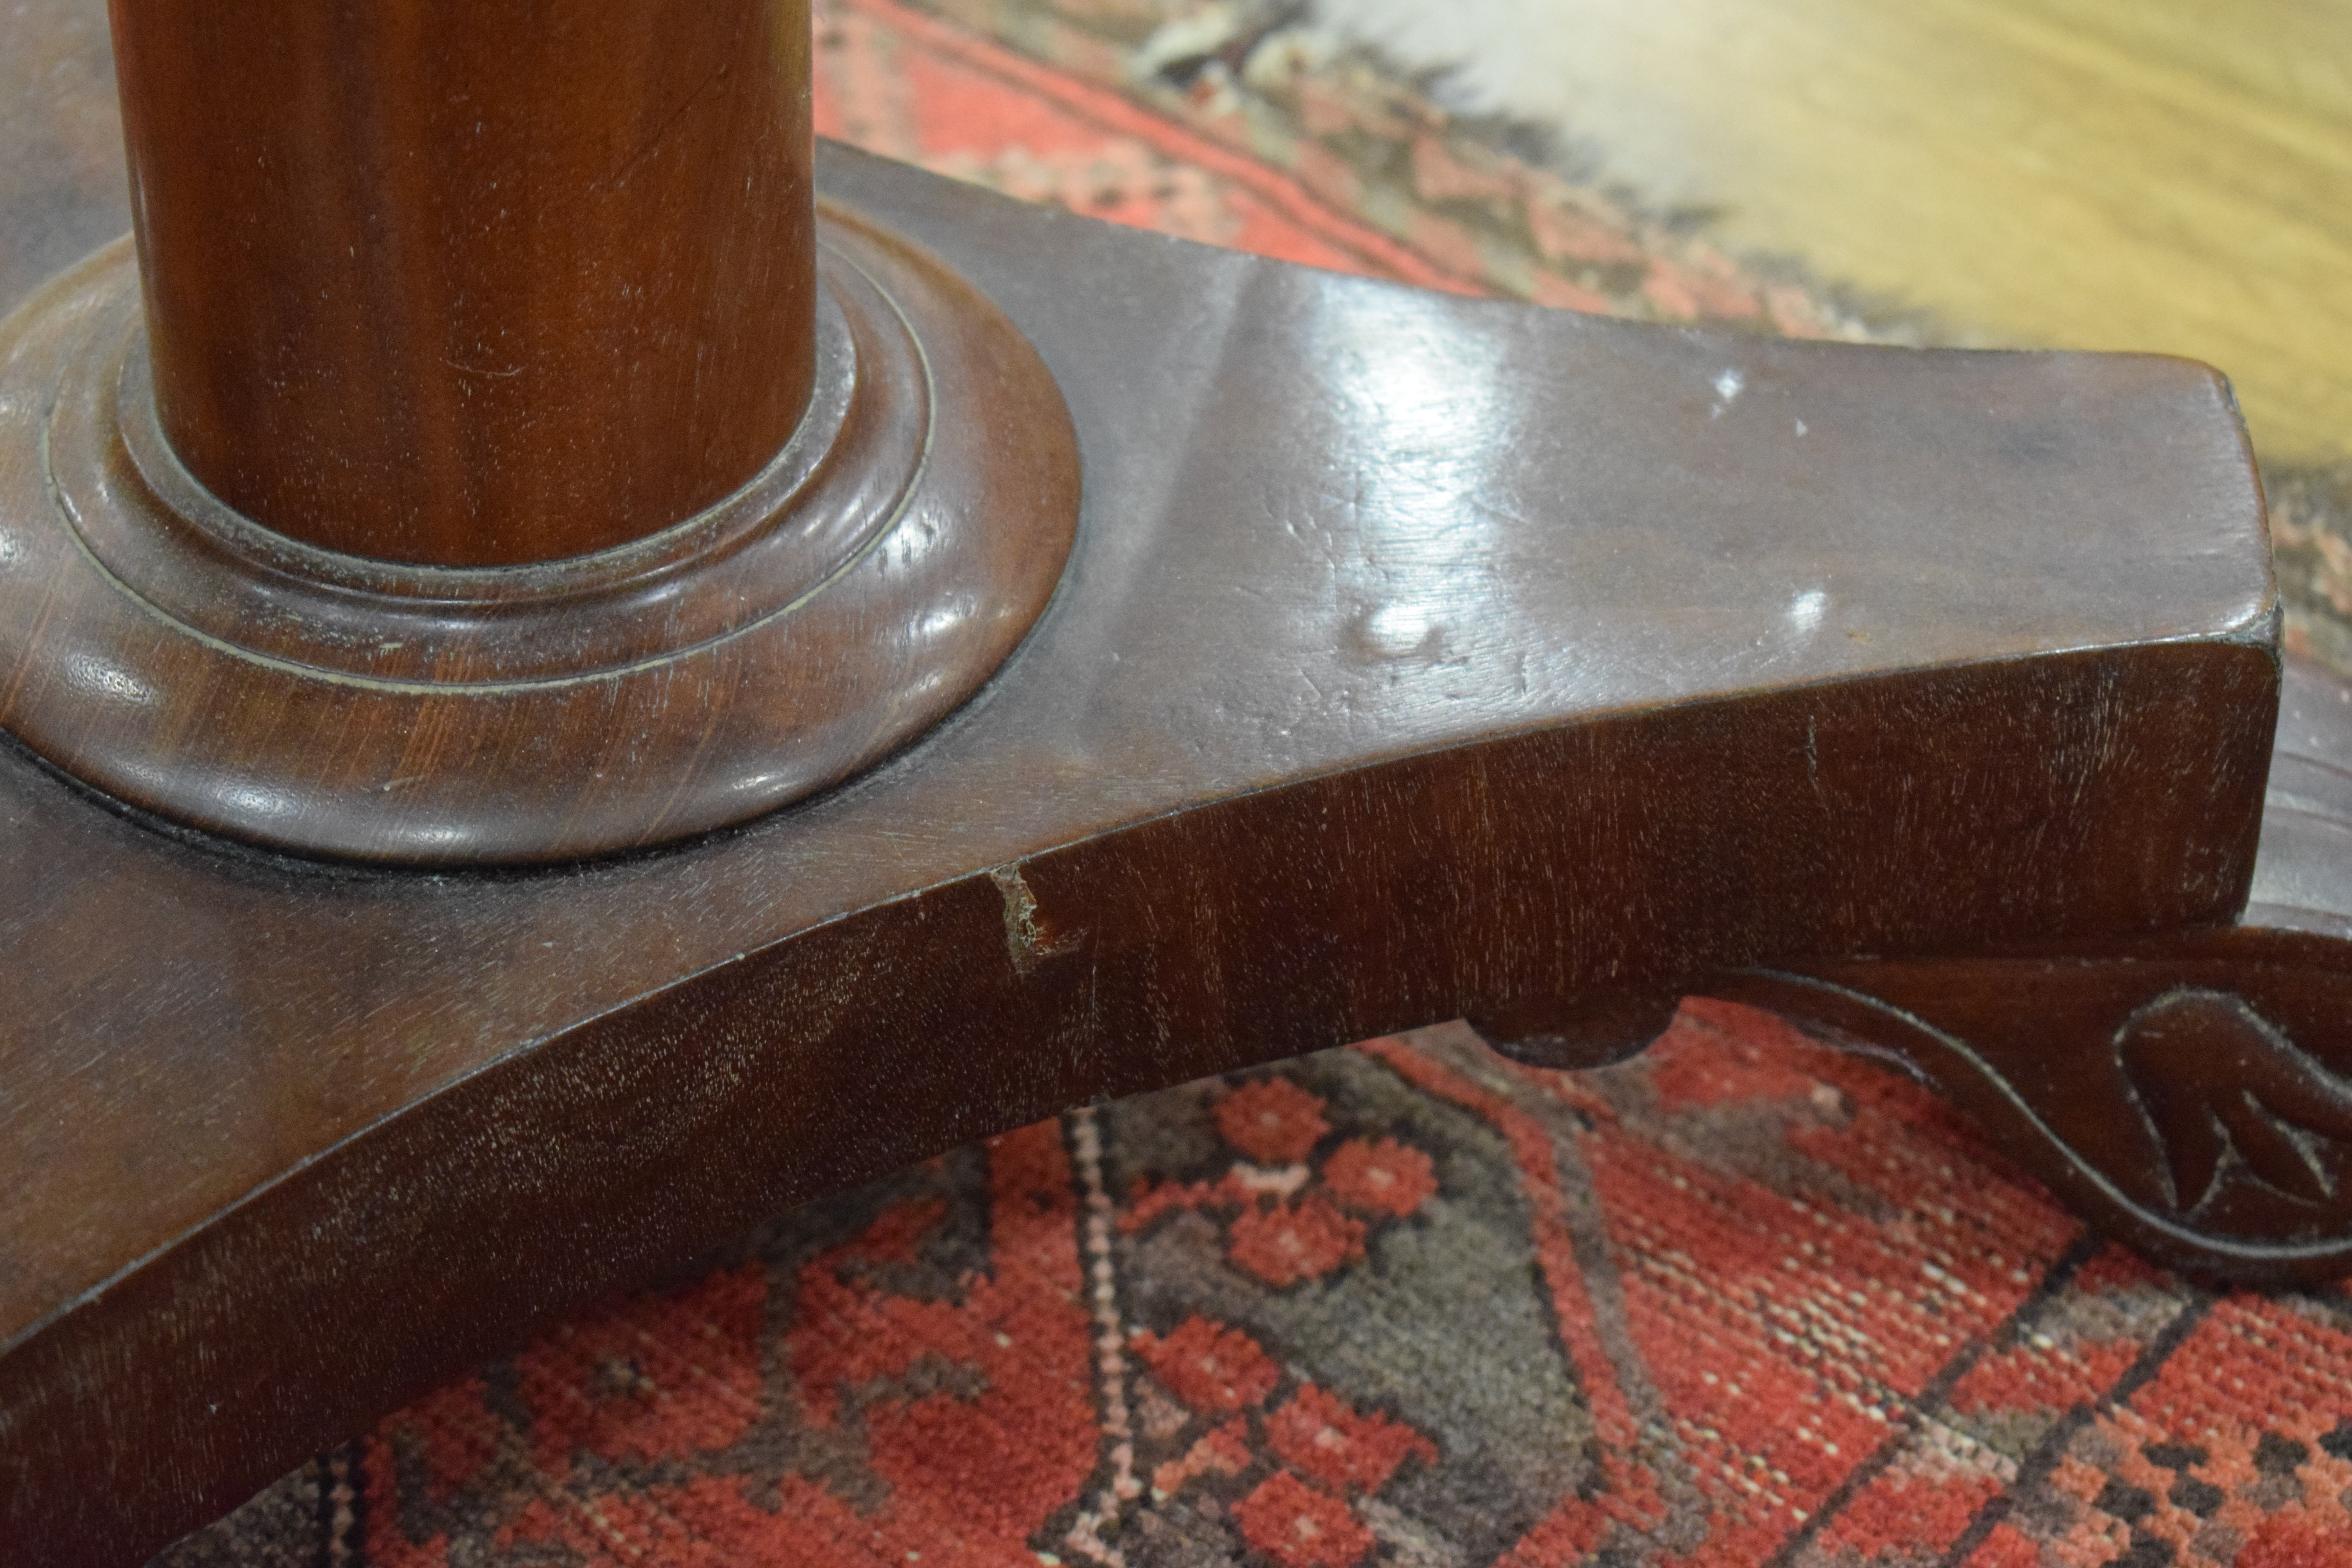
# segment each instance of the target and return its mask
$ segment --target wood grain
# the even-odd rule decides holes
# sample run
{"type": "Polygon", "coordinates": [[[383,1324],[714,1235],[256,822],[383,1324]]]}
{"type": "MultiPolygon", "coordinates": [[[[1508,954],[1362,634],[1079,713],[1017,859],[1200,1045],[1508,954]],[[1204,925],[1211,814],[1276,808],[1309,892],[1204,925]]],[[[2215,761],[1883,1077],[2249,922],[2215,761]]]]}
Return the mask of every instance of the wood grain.
{"type": "MultiPolygon", "coordinates": [[[[0,1081],[8,1095],[0,1198],[0,1552],[43,1563],[122,1561],[229,1505],[299,1457],[576,1303],[677,1263],[784,1203],[1060,1107],[1444,1017],[1538,1007],[1622,1016],[1718,969],[1834,952],[1942,951],[2225,920],[2245,897],[2275,707],[2274,608],[2243,437],[2210,373],[2169,360],[1915,353],[1669,331],[1420,293],[1119,231],[831,150],[820,188],[941,255],[1022,328],[1069,400],[1086,474],[1079,538],[1059,595],[977,699],[897,759],[816,801],[660,855],[516,876],[352,870],[279,860],[155,831],[14,754],[0,758],[0,1081]]],[[[1638,1047],[1639,1032],[1590,1037],[1586,1060],[1638,1047]]]]}
{"type": "Polygon", "coordinates": [[[158,406],[165,433],[193,473],[229,506],[295,539],[364,557],[458,567],[546,561],[621,544],[682,521],[749,481],[785,445],[806,405],[814,369],[808,8],[803,0],[557,0],[521,7],[432,0],[393,7],[342,0],[289,10],[264,0],[139,0],[112,9],[158,406]]]}
{"type": "Polygon", "coordinates": [[[469,864],[562,859],[627,851],[723,826],[833,784],[908,741],[979,688],[1027,631],[1055,589],[1076,528],[1079,479],[1075,436],[1053,378],[1003,314],[928,254],[836,212],[827,221],[819,395],[796,436],[742,490],[703,513],[630,544],[524,568],[419,567],[362,560],[286,537],[226,507],[183,467],[157,421],[133,269],[121,245],[72,270],[0,328],[0,725],[53,764],[124,804],[278,849],[363,859],[469,864]]]}
{"type": "Polygon", "coordinates": [[[1981,1123],[2080,1215],[2156,1260],[2207,1279],[2315,1285],[2339,1279],[2352,1261],[2352,1036],[2344,1026],[2352,999],[2352,944],[2299,931],[2252,924],[2218,931],[2043,945],[1986,956],[1837,963],[1726,975],[1700,987],[1707,994],[1768,1007],[1833,1037],[1906,1062],[1981,1123]]]}
{"type": "Polygon", "coordinates": [[[2036,944],[1974,955],[1851,959],[1715,976],[1698,987],[1708,994],[1774,1009],[1838,1042],[1900,1059],[1970,1112],[2024,1164],[2104,1230],[2178,1269],[2236,1282],[2326,1283],[2352,1267],[2352,683],[2309,663],[2288,663],[2250,906],[2228,927],[2036,944]]]}
{"type": "MultiPolygon", "coordinates": [[[[819,176],[869,247],[931,247],[1029,342],[1072,409],[1087,491],[1069,575],[1024,644],[975,700],[894,760],[817,800],[654,854],[527,872],[430,872],[287,860],[171,827],[0,754],[0,1561],[124,1563],[231,1503],[296,1458],[591,1297],[645,1281],[793,1201],[1071,1104],[1465,1013],[1547,1059],[1587,1065],[1638,1049],[1663,1005],[1728,972],[1958,962],[2010,983],[1983,950],[2183,942],[2177,928],[2224,921],[2266,873],[2255,842],[2280,675],[2257,490],[2225,390],[2176,361],[1907,354],[1654,330],[1418,294],[1113,231],[835,152],[819,176]]],[[[592,55],[605,98],[541,103],[526,90],[478,148],[455,112],[390,126],[335,60],[362,33],[394,77],[440,52],[481,66],[451,10],[384,16],[330,6],[297,28],[298,91],[199,123],[198,87],[268,85],[285,62],[215,58],[236,14],[163,5],[124,21],[142,186],[162,194],[142,233],[167,293],[164,394],[148,433],[119,258],[61,284],[94,362],[16,321],[11,372],[51,374],[39,440],[0,444],[0,589],[14,645],[0,686],[12,721],[84,769],[160,690],[172,743],[119,768],[118,793],[217,826],[169,792],[247,789],[257,724],[109,616],[134,599],[194,632],[342,683],[491,685],[726,637],[741,576],[651,599],[577,564],[491,576],[562,591],[465,599],[485,469],[448,437],[452,382],[420,352],[532,313],[572,236],[456,228],[462,290],[405,242],[362,258],[319,148],[336,152],[413,236],[473,214],[540,114],[586,163],[684,81],[557,29],[503,47],[592,55]],[[362,371],[346,409],[392,453],[430,447],[389,554],[440,567],[327,567],[183,506],[176,525],[108,506],[170,481],[166,431],[206,482],[234,472],[255,354],[282,342],[362,371]],[[418,146],[458,174],[446,187],[402,179],[383,147],[418,146]],[[291,160],[260,184],[230,178],[223,142],[291,160]],[[289,226],[280,248],[207,220],[217,208],[289,226]],[[269,269],[278,259],[339,281],[317,308],[269,269]],[[472,286],[519,289],[494,317],[469,317],[472,286]]],[[[613,754],[468,741],[445,712],[356,728],[259,699],[320,814],[408,852],[446,817],[362,804],[398,768],[351,756],[397,739],[521,823],[649,787],[637,729],[573,724],[613,754]]],[[[2174,1084],[2207,1037],[2273,1041],[2223,1003],[2191,998],[2116,1056],[2190,1140],[2131,1145],[2138,1198],[2240,1189],[2199,1163],[2193,1113],[2235,1080],[2174,1084]]],[[[1055,487],[1015,463],[994,523],[911,508],[861,560],[903,578],[942,569],[959,530],[1008,551],[1055,533],[1055,487]]],[[[973,432],[925,448],[951,493],[1040,423],[1008,356],[938,356],[973,432]]],[[[830,671],[988,615],[952,595],[914,605],[858,595],[782,669],[830,671]]],[[[708,153],[722,167],[776,106],[722,80],[708,153]]],[[[961,696],[916,669],[869,703],[918,731],[961,696]]],[[[2329,1112],[2326,1048],[2252,1067],[2329,1112]]],[[[527,560],[658,529],[661,506],[592,536],[540,532],[527,560]]],[[[327,519],[319,464],[290,463],[279,493],[327,519]]],[[[500,516],[564,514],[542,482],[519,480],[500,516]]],[[[713,685],[773,705],[791,681],[738,669],[713,685]]],[[[720,222],[691,178],[641,198],[720,222]]],[[[742,791],[807,761],[775,737],[742,791]]],[[[589,417],[612,379],[583,364],[573,411],[589,417]]],[[[292,426],[256,447],[255,472],[302,448],[292,426]]],[[[593,342],[559,299],[548,342],[593,342]]]]}

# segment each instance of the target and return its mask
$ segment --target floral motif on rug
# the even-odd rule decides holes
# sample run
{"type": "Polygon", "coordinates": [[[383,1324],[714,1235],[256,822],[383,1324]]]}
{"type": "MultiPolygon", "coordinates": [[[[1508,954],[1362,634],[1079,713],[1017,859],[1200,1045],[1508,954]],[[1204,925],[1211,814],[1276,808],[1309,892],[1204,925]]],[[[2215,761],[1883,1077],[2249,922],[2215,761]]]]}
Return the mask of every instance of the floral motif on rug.
{"type": "Polygon", "coordinates": [[[1925,1089],[1742,1008],[1695,1003],[1646,1057],[1581,1076],[1515,1068],[1455,1025],[1081,1111],[1011,1133],[787,1215],[696,1282],[584,1316],[397,1415],[167,1556],[173,1564],[339,1562],[402,1568],[488,1564],[1211,1564],[1326,1568],[1371,1564],[2238,1564],[2289,1568],[2344,1562],[2352,1515],[2352,1306],[2337,1295],[2209,1295],[2083,1231],[1925,1089]]]}
{"type": "MultiPolygon", "coordinates": [[[[1616,1568],[2142,1568],[2204,1563],[2280,1568],[2352,1563],[2352,1303],[2337,1292],[2209,1294],[2103,1244],[1923,1088],[1743,1008],[1693,1003],[1646,1057],[1582,1076],[1517,1068],[1454,1025],[1068,1114],[786,1215],[695,1280],[580,1316],[305,1467],[160,1560],[173,1568],[873,1565],[1336,1568],[1596,1563],[1616,1568]]],[[[1853,331],[1836,310],[1461,133],[1423,99],[1212,5],[1181,12],[1142,0],[962,0],[927,13],[883,0],[827,0],[819,9],[815,103],[822,130],[1033,200],[1312,264],[1644,317],[1821,334],[1853,331]]]]}

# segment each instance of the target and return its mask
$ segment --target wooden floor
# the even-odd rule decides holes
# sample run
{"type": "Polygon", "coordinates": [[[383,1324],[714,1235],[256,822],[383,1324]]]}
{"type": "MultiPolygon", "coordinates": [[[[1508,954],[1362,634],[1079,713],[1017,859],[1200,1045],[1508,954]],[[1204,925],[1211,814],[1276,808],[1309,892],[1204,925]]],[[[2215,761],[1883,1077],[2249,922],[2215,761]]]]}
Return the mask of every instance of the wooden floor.
{"type": "Polygon", "coordinates": [[[2352,5],[2332,0],[1323,0],[1324,16],[1415,64],[1465,61],[1449,90],[1559,127],[1609,175],[1654,203],[1711,209],[1713,236],[1738,249],[1798,257],[1817,275],[1929,313],[1944,336],[1964,342],[2170,351],[2209,360],[2231,373],[2265,457],[2291,462],[2352,460],[2352,5]]]}

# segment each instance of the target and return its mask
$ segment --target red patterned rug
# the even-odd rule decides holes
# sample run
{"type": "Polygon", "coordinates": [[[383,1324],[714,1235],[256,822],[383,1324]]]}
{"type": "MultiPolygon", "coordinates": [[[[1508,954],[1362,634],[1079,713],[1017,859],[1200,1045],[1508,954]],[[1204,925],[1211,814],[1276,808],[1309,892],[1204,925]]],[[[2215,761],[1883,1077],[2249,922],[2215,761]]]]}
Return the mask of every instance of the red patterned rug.
{"type": "MultiPolygon", "coordinates": [[[[1696,1004],[1643,1059],[1576,1077],[1512,1068],[1456,1025],[1067,1115],[785,1215],[696,1281],[587,1315],[400,1413],[164,1555],[166,1563],[472,1568],[556,1564],[1353,1568],[1513,1564],[2305,1568],[2352,1562],[2352,1300],[2336,1292],[2212,1295],[2149,1268],[2083,1229],[1926,1090],[1752,1012],[1696,1004]]],[[[1027,197],[1300,261],[1582,308],[1814,334],[1856,329],[1797,284],[1764,279],[1512,157],[1362,60],[1323,58],[1310,35],[1246,23],[1247,8],[1130,0],[970,0],[930,15],[879,0],[833,0],[820,8],[816,110],[823,131],[1027,197]]]]}

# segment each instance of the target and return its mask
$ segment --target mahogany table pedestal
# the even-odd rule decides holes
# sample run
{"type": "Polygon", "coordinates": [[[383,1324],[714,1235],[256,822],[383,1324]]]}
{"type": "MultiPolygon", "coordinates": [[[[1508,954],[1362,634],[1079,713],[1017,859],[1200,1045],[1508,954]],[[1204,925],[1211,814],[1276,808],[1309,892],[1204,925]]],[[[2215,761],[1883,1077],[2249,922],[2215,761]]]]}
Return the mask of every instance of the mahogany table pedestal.
{"type": "Polygon", "coordinates": [[[2103,1225],[2176,1264],[2259,1278],[2315,1277],[2351,1264],[2352,688],[2282,663],[2259,490],[2226,387],[2201,366],[2143,357],[1914,353],[1658,329],[1368,283],[1108,227],[807,141],[805,18],[784,7],[558,5],[536,31],[495,7],[327,8],[260,51],[258,0],[117,6],[144,275],[118,246],[52,282],[0,336],[0,1562],[126,1563],[231,1506],[300,1458],[576,1305],[688,1261],[782,1206],[1059,1109],[1461,1015],[1528,1060],[1593,1066],[1642,1048],[1687,993],[1752,999],[1914,1064],[2103,1225]]]}

